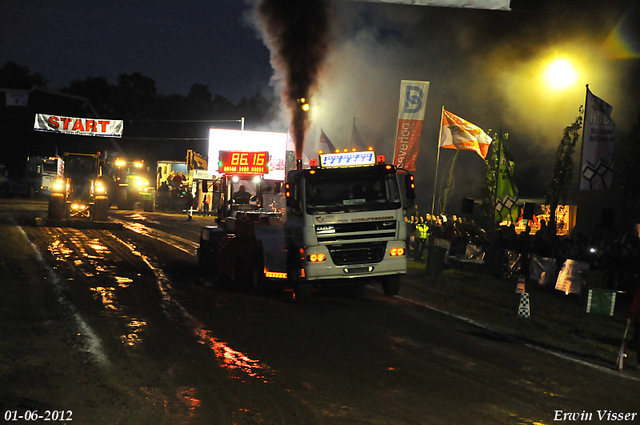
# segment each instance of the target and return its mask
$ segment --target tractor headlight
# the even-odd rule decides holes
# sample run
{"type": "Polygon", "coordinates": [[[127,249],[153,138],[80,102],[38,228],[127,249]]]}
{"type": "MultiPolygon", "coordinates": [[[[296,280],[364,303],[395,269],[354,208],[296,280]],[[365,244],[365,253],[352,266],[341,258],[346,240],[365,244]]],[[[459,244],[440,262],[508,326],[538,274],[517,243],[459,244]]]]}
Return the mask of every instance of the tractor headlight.
{"type": "Polygon", "coordinates": [[[56,179],[53,186],[53,191],[56,192],[64,192],[66,188],[66,181],[63,179],[56,179]]]}
{"type": "Polygon", "coordinates": [[[149,183],[146,179],[140,178],[139,178],[135,180],[135,185],[140,189],[144,188],[149,185],[149,183]]]}
{"type": "Polygon", "coordinates": [[[107,193],[107,186],[102,181],[98,180],[95,184],[95,193],[101,195],[103,195],[107,193]]]}

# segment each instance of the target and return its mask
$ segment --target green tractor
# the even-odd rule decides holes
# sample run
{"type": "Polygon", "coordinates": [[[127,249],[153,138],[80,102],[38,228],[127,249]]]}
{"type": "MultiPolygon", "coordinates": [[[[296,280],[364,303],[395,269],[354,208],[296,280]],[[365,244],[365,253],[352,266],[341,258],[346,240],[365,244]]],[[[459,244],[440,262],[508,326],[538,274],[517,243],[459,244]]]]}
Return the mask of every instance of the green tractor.
{"type": "Polygon", "coordinates": [[[112,195],[111,202],[116,205],[118,209],[127,210],[131,210],[135,209],[137,204],[141,204],[142,208],[147,212],[153,212],[155,209],[155,188],[150,185],[146,170],[143,161],[129,161],[117,158],[111,166],[110,176],[112,183],[112,195]]]}

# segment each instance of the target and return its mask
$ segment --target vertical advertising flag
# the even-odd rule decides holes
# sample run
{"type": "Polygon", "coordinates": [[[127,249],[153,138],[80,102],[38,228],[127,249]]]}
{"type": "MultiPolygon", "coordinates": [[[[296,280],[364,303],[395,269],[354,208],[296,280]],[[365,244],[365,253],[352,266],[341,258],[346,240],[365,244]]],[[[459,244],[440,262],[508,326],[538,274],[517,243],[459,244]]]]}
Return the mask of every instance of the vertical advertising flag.
{"type": "Polygon", "coordinates": [[[496,198],[495,217],[496,221],[510,221],[515,224],[519,217],[520,210],[516,204],[518,199],[518,191],[513,178],[513,172],[514,164],[505,157],[504,150],[501,145],[499,155],[500,161],[498,174],[498,178],[496,184],[496,198]]]}
{"type": "Polygon", "coordinates": [[[611,118],[612,106],[591,93],[587,86],[587,91],[584,122],[580,190],[605,190],[610,188],[613,179],[614,147],[616,132],[616,126],[611,118]]]}
{"type": "Polygon", "coordinates": [[[416,170],[416,161],[419,149],[420,139],[425,111],[429,86],[430,82],[401,80],[401,86],[398,122],[396,136],[394,156],[394,164],[398,167],[403,168],[411,172],[416,170]]]}

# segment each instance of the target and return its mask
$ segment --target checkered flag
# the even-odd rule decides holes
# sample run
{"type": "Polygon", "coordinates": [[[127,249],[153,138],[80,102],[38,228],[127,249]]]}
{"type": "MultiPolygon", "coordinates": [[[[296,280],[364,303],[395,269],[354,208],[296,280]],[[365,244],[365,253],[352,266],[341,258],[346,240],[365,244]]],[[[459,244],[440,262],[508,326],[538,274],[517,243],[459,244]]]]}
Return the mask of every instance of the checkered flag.
{"type": "Polygon", "coordinates": [[[522,293],[518,310],[518,317],[529,318],[530,318],[530,309],[529,294],[527,293],[522,293]]]}

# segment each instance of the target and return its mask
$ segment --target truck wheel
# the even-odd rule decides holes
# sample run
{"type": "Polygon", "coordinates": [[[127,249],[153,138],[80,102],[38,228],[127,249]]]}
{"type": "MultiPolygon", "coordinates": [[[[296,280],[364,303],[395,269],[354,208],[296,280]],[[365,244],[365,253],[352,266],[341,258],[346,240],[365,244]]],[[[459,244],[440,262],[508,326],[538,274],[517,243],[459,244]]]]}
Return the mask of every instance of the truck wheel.
{"type": "Polygon", "coordinates": [[[388,276],[390,277],[385,277],[382,283],[383,290],[385,295],[389,296],[393,296],[398,295],[400,287],[400,276],[388,276]]]}
{"type": "Polygon", "coordinates": [[[251,288],[250,288],[253,292],[257,292],[261,293],[265,291],[266,287],[266,281],[264,273],[264,256],[262,246],[256,250],[256,252],[253,263],[252,268],[250,279],[251,288]]]}
{"type": "Polygon", "coordinates": [[[53,196],[49,198],[48,211],[48,218],[52,220],[61,220],[65,218],[65,210],[66,204],[64,198],[58,197],[53,197],[53,196]]]}
{"type": "Polygon", "coordinates": [[[304,302],[308,301],[311,297],[312,284],[305,282],[299,282],[295,287],[295,293],[294,291],[295,300],[299,302],[304,302]]]}

